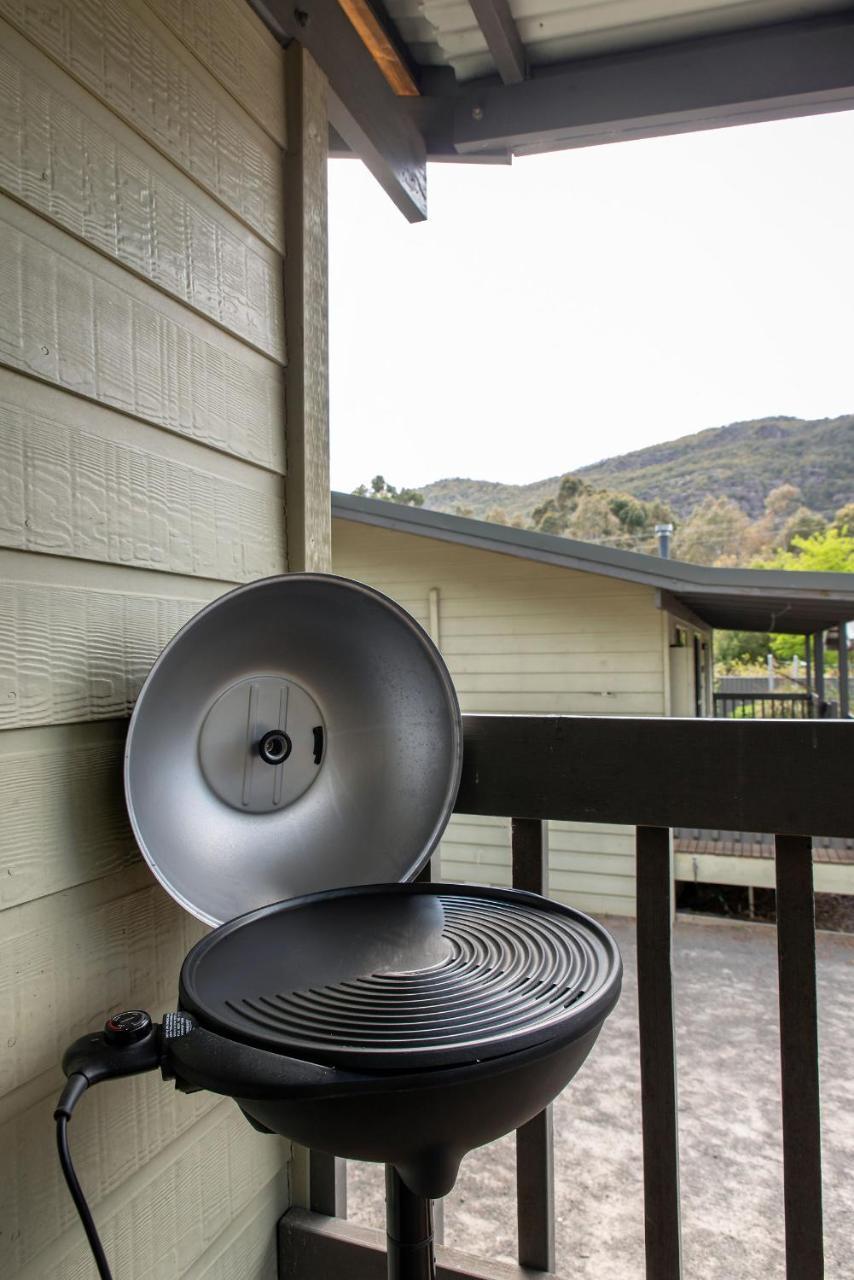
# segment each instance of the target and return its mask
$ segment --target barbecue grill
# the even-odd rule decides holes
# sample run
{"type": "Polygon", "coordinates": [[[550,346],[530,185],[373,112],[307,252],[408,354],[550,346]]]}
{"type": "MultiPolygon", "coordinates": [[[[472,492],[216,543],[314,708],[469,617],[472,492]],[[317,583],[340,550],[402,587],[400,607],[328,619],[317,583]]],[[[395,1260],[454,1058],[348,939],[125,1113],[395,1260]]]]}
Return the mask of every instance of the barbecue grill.
{"type": "Polygon", "coordinates": [[[163,650],[140,695],[128,734],[125,779],[129,812],[140,849],[166,890],[199,918],[219,926],[189,951],[180,974],[178,1008],[156,1025],[143,1010],[114,1015],[101,1033],[78,1039],[62,1060],[68,1082],[57,1109],[61,1158],[103,1277],[111,1274],[68,1157],[66,1124],[82,1092],[100,1079],[158,1068],[185,1092],[203,1088],[234,1098],[253,1126],[332,1154],[387,1164],[389,1277],[433,1280],[431,1200],[450,1191],[464,1154],[532,1119],[567,1084],[586,1057],[619,994],[622,967],[616,946],[604,928],[575,910],[530,893],[471,885],[414,882],[443,832],[454,803],[461,767],[461,721],[452,683],[437,649],[409,615],[380,594],[360,584],[326,575],[291,575],[242,587],[208,606],[163,650]]]}

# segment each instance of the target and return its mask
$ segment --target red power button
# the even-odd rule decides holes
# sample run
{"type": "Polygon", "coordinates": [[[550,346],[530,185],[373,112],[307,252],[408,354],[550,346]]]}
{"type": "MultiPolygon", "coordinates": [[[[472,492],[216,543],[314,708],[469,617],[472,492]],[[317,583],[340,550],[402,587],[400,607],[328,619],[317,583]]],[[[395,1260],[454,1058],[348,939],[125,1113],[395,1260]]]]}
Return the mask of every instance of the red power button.
{"type": "Polygon", "coordinates": [[[147,1036],[152,1026],[152,1021],[147,1012],[140,1010],[127,1010],[111,1016],[105,1024],[104,1035],[108,1042],[117,1046],[136,1043],[147,1036]]]}

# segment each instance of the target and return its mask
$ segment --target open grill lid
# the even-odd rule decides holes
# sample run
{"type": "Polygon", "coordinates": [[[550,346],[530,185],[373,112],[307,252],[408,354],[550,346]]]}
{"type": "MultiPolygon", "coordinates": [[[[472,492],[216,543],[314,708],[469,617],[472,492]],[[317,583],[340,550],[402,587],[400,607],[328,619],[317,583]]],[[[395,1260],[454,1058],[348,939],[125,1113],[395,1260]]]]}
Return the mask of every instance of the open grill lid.
{"type": "Polygon", "coordinates": [[[446,826],[458,789],[462,755],[461,716],[450,676],[436,647],[414,620],[394,602],[365,585],[331,575],[293,574],[243,586],[208,605],[177,634],[151,669],[133,712],[125,753],[125,794],[136,839],[152,870],[171,895],[197,917],[214,925],[283,899],[346,886],[403,881],[414,877],[430,857],[446,826]]]}

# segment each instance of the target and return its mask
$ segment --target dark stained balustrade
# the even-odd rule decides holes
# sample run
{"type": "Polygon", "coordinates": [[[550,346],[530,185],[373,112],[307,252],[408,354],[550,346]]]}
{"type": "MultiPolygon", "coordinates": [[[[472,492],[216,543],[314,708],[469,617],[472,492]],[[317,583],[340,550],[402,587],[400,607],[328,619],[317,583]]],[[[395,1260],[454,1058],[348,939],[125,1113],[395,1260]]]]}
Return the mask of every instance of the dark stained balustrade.
{"type": "MultiPolygon", "coordinates": [[[[671,960],[672,910],[671,833],[674,826],[770,832],[775,835],[783,1133],[786,1261],[788,1280],[820,1280],[824,1273],[823,1250],[812,836],[854,837],[854,725],[844,721],[696,720],[465,715],[465,757],[457,812],[511,818],[513,885],[525,889],[548,893],[546,819],[627,824],[637,828],[637,936],[647,1278],[651,1280],[677,1280],[681,1275],[677,1101],[671,960]]],[[[344,1221],[343,1163],[316,1152],[311,1158],[310,1210],[291,1209],[279,1227],[282,1273],[295,1280],[345,1274],[352,1280],[381,1280],[385,1275],[384,1236],[344,1221]]],[[[554,1179],[550,1109],[517,1131],[518,1267],[439,1249],[439,1280],[520,1280],[524,1276],[552,1274],[554,1266],[554,1179]]]]}

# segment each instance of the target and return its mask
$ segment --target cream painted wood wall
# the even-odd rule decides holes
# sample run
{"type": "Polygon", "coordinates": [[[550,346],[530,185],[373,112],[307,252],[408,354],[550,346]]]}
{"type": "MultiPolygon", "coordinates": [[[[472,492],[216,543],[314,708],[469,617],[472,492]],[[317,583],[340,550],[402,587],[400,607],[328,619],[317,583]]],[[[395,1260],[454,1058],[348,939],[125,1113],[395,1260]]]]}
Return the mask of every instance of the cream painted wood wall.
{"type": "MultiPolygon", "coordinates": [[[[428,631],[435,632],[438,605],[438,641],[454,680],[464,712],[658,715],[667,713],[666,659],[668,636],[666,616],[657,608],[654,589],[588,573],[576,572],[496,553],[338,519],[333,521],[333,565],[335,572],[367,582],[399,601],[428,631]],[[438,590],[431,626],[430,590],[438,590]]],[[[634,833],[630,827],[552,822],[550,829],[551,893],[589,912],[631,915],[635,914],[634,833]]],[[[443,878],[510,884],[509,822],[461,815],[453,819],[440,849],[443,878]]]]}
{"type": "MultiPolygon", "coordinates": [[[[284,54],[241,0],[0,0],[0,939],[0,1184],[0,1274],[7,1280],[85,1280],[94,1269],[55,1160],[51,1117],[63,1046],[120,1007],[142,1006],[157,1014],[174,1004],[180,959],[202,930],[156,886],[138,858],[124,813],[119,776],[126,718],[152,660],[181,624],[229,586],[286,569],[284,490],[284,54]]],[[[72,1147],[117,1277],[270,1280],[276,1274],[274,1224],[287,1203],[287,1145],[253,1132],[230,1102],[181,1095],[149,1076],[99,1088],[83,1101],[72,1124],[72,1147]]]]}

